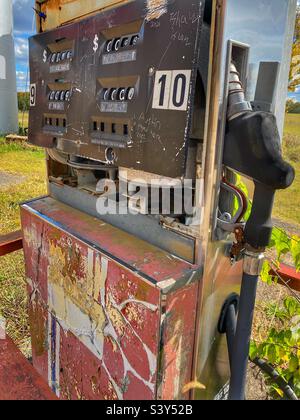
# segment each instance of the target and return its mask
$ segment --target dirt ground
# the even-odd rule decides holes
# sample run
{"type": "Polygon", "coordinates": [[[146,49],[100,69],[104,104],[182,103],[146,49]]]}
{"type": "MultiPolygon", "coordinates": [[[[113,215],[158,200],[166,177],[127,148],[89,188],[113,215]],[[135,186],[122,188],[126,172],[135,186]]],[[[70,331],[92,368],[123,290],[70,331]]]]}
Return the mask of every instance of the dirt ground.
{"type": "Polygon", "coordinates": [[[4,172],[0,171],[0,187],[7,187],[13,185],[20,184],[25,181],[25,177],[18,175],[9,174],[4,172]]]}

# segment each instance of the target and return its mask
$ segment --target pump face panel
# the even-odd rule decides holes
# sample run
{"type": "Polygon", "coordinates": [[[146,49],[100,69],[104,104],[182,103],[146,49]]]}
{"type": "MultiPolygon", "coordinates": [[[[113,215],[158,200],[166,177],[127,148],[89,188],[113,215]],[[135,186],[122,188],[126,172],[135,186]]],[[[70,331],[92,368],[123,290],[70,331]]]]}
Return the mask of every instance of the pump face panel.
{"type": "Polygon", "coordinates": [[[199,66],[201,51],[200,46],[205,2],[176,0],[166,7],[147,10],[143,0],[98,14],[82,21],[31,37],[30,44],[31,103],[29,137],[32,143],[49,148],[56,147],[60,150],[78,156],[99,160],[106,163],[171,177],[182,177],[184,173],[191,132],[197,74],[202,74],[199,66]]]}

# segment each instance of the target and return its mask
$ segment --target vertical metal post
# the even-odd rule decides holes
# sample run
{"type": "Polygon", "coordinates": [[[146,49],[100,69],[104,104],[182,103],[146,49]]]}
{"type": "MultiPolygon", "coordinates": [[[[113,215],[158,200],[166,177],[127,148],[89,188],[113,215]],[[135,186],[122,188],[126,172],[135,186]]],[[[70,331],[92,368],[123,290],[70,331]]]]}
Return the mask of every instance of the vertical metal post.
{"type": "Polygon", "coordinates": [[[16,74],[15,58],[13,32],[13,17],[12,0],[0,0],[0,99],[0,134],[14,133],[18,133],[18,116],[17,97],[16,74]]]}

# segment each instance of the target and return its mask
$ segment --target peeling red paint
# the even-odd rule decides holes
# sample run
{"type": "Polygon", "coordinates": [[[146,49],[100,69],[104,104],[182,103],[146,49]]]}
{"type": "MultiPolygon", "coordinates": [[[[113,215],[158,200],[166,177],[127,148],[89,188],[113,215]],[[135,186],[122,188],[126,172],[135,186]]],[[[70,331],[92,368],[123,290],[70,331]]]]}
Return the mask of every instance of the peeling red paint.
{"type": "Polygon", "coordinates": [[[162,399],[169,399],[173,396],[188,399],[189,393],[183,395],[183,389],[191,380],[192,372],[193,354],[195,335],[195,320],[197,307],[198,287],[196,283],[175,292],[168,296],[166,304],[166,311],[163,332],[163,338],[164,344],[162,354],[162,367],[164,387],[162,389],[162,399]]]}
{"type": "Polygon", "coordinates": [[[31,324],[34,364],[60,398],[73,400],[84,399],[108,400],[123,399],[183,399],[182,387],[191,380],[193,337],[196,315],[196,303],[198,282],[186,287],[186,283],[195,271],[195,267],[123,232],[48,198],[37,201],[22,207],[22,220],[24,235],[24,248],[31,303],[31,324]],[[178,290],[164,297],[161,282],[171,283],[175,285],[179,281],[178,290]],[[160,349],[163,333],[164,345],[160,349]],[[181,348],[176,345],[177,341],[181,342],[181,348]]]}

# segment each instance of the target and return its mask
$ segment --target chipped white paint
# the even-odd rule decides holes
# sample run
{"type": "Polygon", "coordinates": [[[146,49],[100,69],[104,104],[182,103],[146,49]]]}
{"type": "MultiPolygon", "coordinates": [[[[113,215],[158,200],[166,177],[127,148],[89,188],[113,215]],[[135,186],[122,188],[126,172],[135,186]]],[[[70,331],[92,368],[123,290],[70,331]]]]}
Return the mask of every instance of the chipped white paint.
{"type": "MultiPolygon", "coordinates": [[[[111,294],[106,292],[106,284],[108,277],[109,260],[90,248],[85,258],[80,248],[75,248],[80,255],[86,278],[79,279],[75,285],[76,273],[65,272],[66,254],[62,251],[67,247],[74,247],[71,242],[66,244],[62,238],[56,246],[50,244],[48,276],[48,294],[49,330],[51,326],[51,313],[54,314],[58,323],[65,333],[69,332],[76,336],[80,342],[90,350],[93,355],[99,359],[108,376],[115,392],[119,399],[123,399],[124,390],[119,387],[112,377],[103,360],[104,344],[105,337],[111,337],[123,360],[124,372],[123,382],[125,383],[129,372],[133,375],[154,393],[155,391],[154,376],[157,369],[157,358],[143,342],[128,320],[122,315],[122,310],[131,304],[142,306],[148,310],[156,312],[158,307],[147,302],[137,300],[132,297],[117,305],[111,294]],[[141,377],[131,364],[125,355],[119,339],[123,327],[129,328],[142,345],[148,360],[150,374],[148,379],[141,377]]],[[[35,234],[28,236],[29,240],[38,242],[35,234]]],[[[51,346],[49,352],[49,363],[51,363],[51,346]]],[[[139,315],[133,313],[134,319],[139,315]]],[[[55,366],[59,366],[58,359],[55,366]]]]}
{"type": "Polygon", "coordinates": [[[49,283],[48,292],[49,301],[48,299],[49,310],[54,314],[58,322],[65,332],[70,332],[76,336],[97,358],[101,359],[103,356],[104,339],[101,327],[94,320],[90,319],[89,315],[81,311],[83,310],[76,305],[65,294],[63,300],[61,297],[61,291],[58,285],[49,283]]]}
{"type": "MultiPolygon", "coordinates": [[[[125,369],[124,378],[125,380],[127,373],[131,373],[153,392],[155,389],[155,385],[151,381],[150,377],[148,381],[141,377],[131,365],[124,353],[119,343],[118,336],[111,322],[110,318],[108,313],[109,324],[106,329],[107,333],[112,337],[117,344],[123,359],[123,364],[125,369]]],[[[121,313],[122,320],[132,331],[136,338],[140,341],[144,348],[148,357],[148,360],[150,371],[156,370],[157,365],[157,361],[155,355],[148,349],[143,342],[126,318],[125,319],[121,313]],[[155,364],[155,369],[154,367],[155,364]]],[[[112,296],[109,296],[113,307],[118,311],[118,307],[113,300],[112,296]]],[[[157,307],[154,308],[157,310],[157,307]]]]}
{"type": "Polygon", "coordinates": [[[176,284],[176,280],[174,279],[167,279],[169,280],[162,281],[158,283],[157,282],[157,287],[162,290],[168,289],[172,287],[176,284]]]}
{"type": "Polygon", "coordinates": [[[41,238],[38,234],[36,225],[33,222],[30,227],[25,227],[23,230],[23,238],[26,245],[31,249],[36,249],[40,247],[41,243],[41,238]]]}
{"type": "Polygon", "coordinates": [[[151,379],[152,380],[156,372],[157,368],[157,359],[156,355],[153,354],[148,347],[148,346],[143,343],[143,346],[147,354],[149,365],[151,376],[150,380],[151,379]]]}
{"type": "Polygon", "coordinates": [[[158,310],[158,309],[157,305],[153,305],[147,302],[137,300],[133,299],[129,299],[119,304],[121,305],[116,305],[115,303],[115,307],[121,312],[127,305],[132,304],[140,305],[154,312],[158,310]]]}

